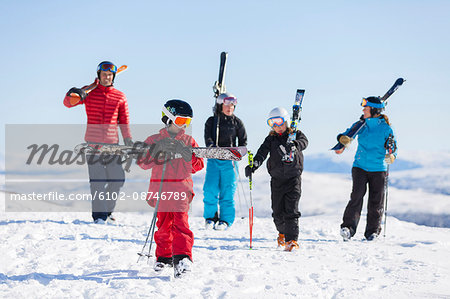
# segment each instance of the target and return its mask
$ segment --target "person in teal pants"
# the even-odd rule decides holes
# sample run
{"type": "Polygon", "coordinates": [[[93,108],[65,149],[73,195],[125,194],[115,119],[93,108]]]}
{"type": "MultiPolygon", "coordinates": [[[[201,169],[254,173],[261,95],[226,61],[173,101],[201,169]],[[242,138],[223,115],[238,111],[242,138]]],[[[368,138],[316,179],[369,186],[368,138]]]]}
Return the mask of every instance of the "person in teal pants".
{"type": "MultiPolygon", "coordinates": [[[[234,223],[235,215],[235,209],[234,196],[237,185],[237,180],[234,162],[226,160],[208,159],[207,164],[205,181],[203,189],[204,197],[204,211],[205,225],[206,229],[225,230],[234,223]]],[[[237,101],[236,97],[228,93],[221,93],[216,100],[216,113],[205,122],[205,143],[207,147],[216,146],[220,147],[243,146],[247,146],[247,135],[242,121],[234,115],[234,112],[237,101]]]]}

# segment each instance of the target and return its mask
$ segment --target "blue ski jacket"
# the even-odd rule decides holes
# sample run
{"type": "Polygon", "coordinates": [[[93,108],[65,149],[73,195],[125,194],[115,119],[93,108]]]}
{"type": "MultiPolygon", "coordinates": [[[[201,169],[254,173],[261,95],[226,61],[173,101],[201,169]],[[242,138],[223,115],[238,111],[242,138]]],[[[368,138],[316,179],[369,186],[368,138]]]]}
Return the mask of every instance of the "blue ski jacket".
{"type": "MultiPolygon", "coordinates": [[[[365,125],[358,133],[358,146],[354,160],[353,167],[357,167],[369,172],[387,171],[387,165],[384,160],[385,156],[387,152],[385,146],[386,141],[391,133],[394,137],[394,141],[397,143],[393,130],[390,125],[387,124],[383,116],[375,118],[369,118],[365,119],[365,125]]],[[[397,152],[392,153],[397,157],[397,152]]],[[[342,134],[348,133],[349,129],[342,134]]]]}

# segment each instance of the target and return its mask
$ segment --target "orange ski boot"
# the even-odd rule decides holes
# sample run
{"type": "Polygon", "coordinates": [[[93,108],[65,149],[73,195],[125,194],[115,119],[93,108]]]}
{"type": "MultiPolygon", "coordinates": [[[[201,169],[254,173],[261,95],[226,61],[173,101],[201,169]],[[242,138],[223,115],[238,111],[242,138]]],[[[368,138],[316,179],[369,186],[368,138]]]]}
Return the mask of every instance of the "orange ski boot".
{"type": "Polygon", "coordinates": [[[295,249],[299,249],[299,246],[296,240],[292,240],[285,243],[285,251],[291,252],[292,251],[295,249]]]}
{"type": "Polygon", "coordinates": [[[284,247],[285,245],[285,238],[284,234],[279,234],[277,239],[278,245],[278,247],[284,247]]]}

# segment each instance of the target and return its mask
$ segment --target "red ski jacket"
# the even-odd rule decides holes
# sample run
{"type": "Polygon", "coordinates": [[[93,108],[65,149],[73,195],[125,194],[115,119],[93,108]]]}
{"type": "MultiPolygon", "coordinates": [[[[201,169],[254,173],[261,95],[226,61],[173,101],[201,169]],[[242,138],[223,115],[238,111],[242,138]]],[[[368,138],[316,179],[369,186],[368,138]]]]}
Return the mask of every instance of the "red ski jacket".
{"type": "Polygon", "coordinates": [[[106,87],[99,84],[95,89],[90,92],[84,101],[81,101],[74,105],[70,105],[70,96],[66,95],[64,99],[64,105],[69,108],[82,104],[86,105],[85,106],[87,117],[87,127],[85,137],[85,141],[90,142],[115,144],[119,142],[118,133],[118,126],[120,127],[123,138],[131,138],[131,135],[129,125],[129,113],[127,101],[124,93],[116,89],[112,86],[106,87]]]}
{"type": "MultiPolygon", "coordinates": [[[[181,157],[176,157],[167,161],[152,158],[149,152],[147,156],[141,159],[137,163],[143,170],[152,169],[149,188],[147,195],[147,200],[148,204],[154,207],[159,196],[161,197],[158,209],[161,212],[187,212],[189,209],[189,205],[194,196],[192,174],[204,168],[204,162],[202,158],[197,158],[193,153],[191,162],[187,162],[181,157]],[[162,183],[161,195],[158,193],[160,189],[162,183]],[[165,165],[164,178],[162,173],[165,165]]],[[[144,143],[151,145],[162,139],[170,138],[168,131],[164,128],[157,134],[148,137],[144,143]]],[[[181,141],[188,146],[198,147],[197,142],[190,136],[185,134],[184,130],[181,130],[174,138],[181,141]]]]}

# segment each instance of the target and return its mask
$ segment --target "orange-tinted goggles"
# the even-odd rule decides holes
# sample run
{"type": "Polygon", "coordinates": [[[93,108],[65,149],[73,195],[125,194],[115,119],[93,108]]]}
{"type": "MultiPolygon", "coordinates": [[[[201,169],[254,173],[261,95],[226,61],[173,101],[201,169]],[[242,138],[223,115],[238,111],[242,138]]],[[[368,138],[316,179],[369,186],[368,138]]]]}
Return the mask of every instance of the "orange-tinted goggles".
{"type": "Polygon", "coordinates": [[[166,116],[170,118],[175,125],[176,125],[180,128],[184,127],[188,127],[189,126],[192,119],[193,118],[181,116],[175,116],[175,119],[167,115],[163,112],[162,111],[162,116],[166,116]]]}
{"type": "Polygon", "coordinates": [[[365,98],[363,98],[361,104],[362,107],[365,107],[367,104],[367,99],[365,98]]]}
{"type": "Polygon", "coordinates": [[[272,117],[267,120],[267,124],[271,127],[277,126],[278,127],[283,125],[285,121],[284,118],[280,117],[272,117]]]}

